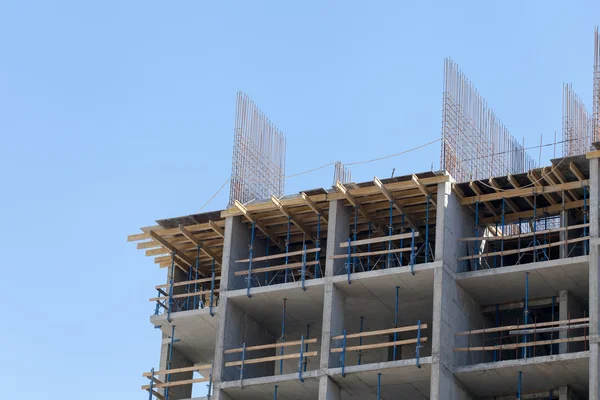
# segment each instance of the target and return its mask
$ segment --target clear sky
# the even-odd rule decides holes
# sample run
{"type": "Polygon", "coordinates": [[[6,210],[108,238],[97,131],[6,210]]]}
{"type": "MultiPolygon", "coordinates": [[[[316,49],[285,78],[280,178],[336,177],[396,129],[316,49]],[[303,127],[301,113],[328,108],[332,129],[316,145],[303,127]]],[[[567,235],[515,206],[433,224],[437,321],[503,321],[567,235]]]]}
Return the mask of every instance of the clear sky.
{"type": "MultiPolygon", "coordinates": [[[[4,380],[2,399],[148,399],[139,386],[145,382],[140,373],[158,365],[160,334],[149,322],[154,285],[164,282],[164,274],[125,237],[157,219],[195,213],[230,175],[235,92],[243,89],[287,136],[287,171],[291,174],[337,160],[349,163],[391,154],[434,140],[440,136],[443,58],[450,55],[466,73],[514,135],[532,145],[561,135],[561,83],[569,81],[591,109],[593,25],[600,24],[599,1],[388,1],[216,1],[194,0],[160,1],[32,1],[0,0],[0,172],[2,187],[0,206],[5,227],[0,234],[4,313],[0,327],[0,375],[4,380]]],[[[355,182],[388,176],[395,167],[397,175],[440,168],[438,143],[409,155],[351,168],[355,182]]],[[[287,181],[286,193],[331,185],[331,168],[287,181]]],[[[204,211],[223,208],[229,195],[227,187],[204,211]]]]}

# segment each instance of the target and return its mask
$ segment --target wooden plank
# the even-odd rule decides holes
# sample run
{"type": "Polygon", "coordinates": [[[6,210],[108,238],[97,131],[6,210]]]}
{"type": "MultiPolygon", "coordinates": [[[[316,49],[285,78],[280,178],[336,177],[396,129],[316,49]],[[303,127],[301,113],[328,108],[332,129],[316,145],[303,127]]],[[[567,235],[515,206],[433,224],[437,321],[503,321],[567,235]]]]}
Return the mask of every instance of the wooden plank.
{"type": "MultiPolygon", "coordinates": [[[[556,176],[558,179],[558,175],[557,175],[553,173],[556,169],[555,167],[552,168],[548,167],[544,167],[541,172],[541,174],[544,180],[550,185],[554,185],[564,183],[564,182],[559,179],[555,180],[553,176],[556,176]]],[[[565,192],[568,195],[567,200],[571,201],[572,200],[577,200],[577,196],[575,196],[573,191],[570,190],[565,192]]],[[[564,190],[562,193],[565,194],[564,190]]],[[[561,198],[561,202],[562,204],[562,200],[561,198]]]]}
{"type": "Polygon", "coordinates": [[[586,159],[600,158],[600,150],[595,150],[586,153],[586,159]]]}
{"type": "Polygon", "coordinates": [[[224,229],[220,228],[214,221],[210,220],[208,222],[209,227],[222,238],[224,239],[224,229]]]}
{"type": "Polygon", "coordinates": [[[205,364],[203,365],[197,365],[190,367],[177,368],[168,370],[162,370],[154,371],[154,374],[150,372],[143,373],[143,376],[150,378],[153,376],[168,374],[171,374],[194,371],[207,370],[213,369],[211,364],[205,364]]]}
{"type": "MultiPolygon", "coordinates": [[[[283,253],[266,256],[256,257],[251,260],[255,262],[284,258],[287,256],[290,257],[304,254],[306,252],[307,254],[316,252],[321,250],[321,248],[312,248],[312,249],[293,251],[294,252],[283,253]]],[[[250,261],[250,259],[243,259],[235,261],[237,263],[245,263],[250,261]]]]}
{"type": "Polygon", "coordinates": [[[546,327],[560,325],[566,325],[570,324],[577,323],[589,322],[589,317],[581,318],[566,320],[554,321],[538,323],[521,325],[510,325],[498,327],[487,328],[475,330],[459,332],[455,333],[455,336],[466,336],[475,334],[500,332],[504,331],[525,329],[526,328],[546,327]]]}
{"type": "MultiPolygon", "coordinates": [[[[495,180],[495,179],[490,177],[488,181],[490,186],[497,192],[502,192],[503,190],[500,186],[495,180]]],[[[510,199],[506,199],[506,204],[513,212],[517,212],[521,211],[517,205],[510,199]]]]}
{"type": "MultiPolygon", "coordinates": [[[[534,215],[534,211],[532,210],[515,213],[505,214],[505,223],[518,221],[520,219],[531,219],[534,215]]],[[[558,204],[546,207],[537,207],[536,216],[547,215],[549,216],[559,214],[562,210],[562,204],[558,204]]],[[[564,208],[566,210],[578,208],[583,208],[584,200],[576,200],[578,201],[566,202],[564,208]]],[[[480,219],[480,225],[487,225],[502,221],[500,216],[495,217],[489,217],[480,219]]]]}
{"type": "Polygon", "coordinates": [[[468,260],[480,258],[485,258],[498,255],[501,256],[516,254],[528,251],[532,251],[556,246],[588,240],[589,236],[588,236],[562,241],[540,245],[537,246],[518,249],[509,250],[492,252],[485,252],[478,255],[460,257],[456,260],[462,261],[463,260],[468,260]]]}
{"type": "MultiPolygon", "coordinates": [[[[244,365],[275,361],[279,360],[299,358],[301,353],[297,353],[295,354],[291,354],[275,356],[261,358],[255,359],[246,359],[243,363],[244,365]]],[[[225,367],[236,366],[241,366],[243,361],[235,361],[231,362],[225,363],[225,367]]],[[[315,356],[319,353],[316,350],[311,352],[304,352],[302,357],[308,357],[315,356]]]]}
{"type": "MultiPolygon", "coordinates": [[[[481,240],[492,241],[513,239],[524,238],[534,236],[534,232],[528,232],[528,233],[513,235],[498,236],[482,237],[470,237],[460,238],[457,240],[463,242],[466,241],[483,241],[481,240]]],[[[548,229],[535,232],[535,235],[545,234],[559,232],[567,230],[580,229],[585,227],[589,227],[589,223],[584,224],[574,225],[568,227],[564,227],[548,229]]]]}
{"type": "Polygon", "coordinates": [[[545,193],[543,192],[545,187],[541,184],[542,178],[538,178],[536,174],[535,170],[530,170],[527,174],[527,176],[531,183],[536,187],[537,191],[542,192],[543,197],[552,205],[558,204],[556,200],[553,198],[552,194],[545,193]]]}
{"type": "MultiPolygon", "coordinates": [[[[265,267],[257,268],[252,268],[252,274],[267,272],[274,271],[289,269],[298,269],[302,268],[303,262],[299,262],[297,263],[283,264],[281,265],[265,267]]],[[[237,271],[233,274],[236,276],[243,276],[248,275],[247,269],[242,271],[237,271]]],[[[311,261],[304,264],[306,267],[316,265],[320,263],[319,261],[311,261]]]]}
{"type": "MultiPolygon", "coordinates": [[[[183,298],[191,297],[206,294],[210,294],[211,290],[204,290],[206,291],[193,292],[180,294],[172,295],[171,297],[172,299],[183,298]]],[[[160,297],[150,298],[149,301],[158,301],[167,300],[170,298],[167,296],[162,296],[160,297]]],[[[220,292],[220,288],[215,288],[212,292],[216,293],[220,292]]]]}
{"type": "Polygon", "coordinates": [[[392,202],[393,206],[403,215],[404,215],[410,226],[414,229],[418,231],[419,225],[410,214],[406,211],[404,207],[397,202],[389,190],[388,190],[378,177],[374,177],[374,182],[375,186],[379,188],[379,189],[388,201],[392,202]]]}
{"type": "MultiPolygon", "coordinates": [[[[212,282],[212,277],[207,277],[209,278],[205,278],[194,280],[178,282],[173,284],[173,287],[185,286],[189,284],[190,285],[199,283],[212,282]]],[[[163,285],[159,285],[155,286],[155,289],[161,289],[168,288],[170,284],[161,284],[163,285]]],[[[215,276],[215,282],[221,280],[221,276],[215,276]]]]}
{"type": "MultiPolygon", "coordinates": [[[[412,331],[418,330],[419,325],[414,325],[410,326],[407,326],[387,329],[374,331],[370,331],[348,334],[346,335],[346,339],[351,339],[355,338],[372,336],[385,335],[393,333],[412,331]]],[[[340,340],[344,338],[344,335],[338,335],[331,338],[331,340],[340,340]]],[[[421,324],[421,329],[427,329],[427,324],[421,324]]]]}
{"type": "MultiPolygon", "coordinates": [[[[130,235],[127,237],[127,241],[135,241],[147,239],[151,238],[148,232],[152,231],[160,235],[161,237],[177,235],[179,234],[179,228],[162,228],[159,226],[154,226],[147,228],[141,228],[145,233],[130,235]]],[[[205,231],[210,229],[209,223],[203,223],[201,224],[186,225],[186,228],[192,232],[205,231]]]]}
{"type": "Polygon", "coordinates": [[[302,198],[309,207],[313,211],[323,220],[323,222],[327,224],[328,222],[327,218],[324,214],[323,210],[304,192],[301,192],[301,196],[302,198]]]}
{"type": "MultiPolygon", "coordinates": [[[[569,167],[572,173],[576,176],[579,181],[583,182],[585,181],[585,177],[584,176],[578,168],[573,162],[570,162],[569,167]]],[[[586,181],[586,185],[587,187],[587,183],[586,181]]]]}
{"type": "MultiPolygon", "coordinates": [[[[380,348],[396,346],[404,345],[409,344],[414,344],[418,343],[418,339],[406,339],[408,340],[403,340],[392,342],[388,342],[373,344],[353,346],[348,346],[344,349],[347,351],[353,351],[373,349],[380,348]]],[[[339,353],[343,351],[343,348],[332,348],[331,351],[333,353],[339,353]]],[[[420,339],[420,343],[427,342],[428,337],[424,337],[420,339]]]]}
{"type": "MultiPolygon", "coordinates": [[[[387,242],[390,240],[394,241],[395,240],[411,238],[412,236],[412,232],[410,233],[396,234],[396,235],[380,237],[359,240],[350,242],[350,246],[358,246],[371,243],[376,243],[387,242]]],[[[345,241],[340,243],[340,248],[347,248],[349,244],[345,241]]],[[[414,234],[415,238],[419,236],[419,232],[415,232],[414,234]]]]}
{"type": "Polygon", "coordinates": [[[487,194],[479,196],[474,196],[466,197],[461,200],[461,205],[473,204],[478,202],[498,200],[504,198],[531,196],[547,193],[552,193],[563,190],[574,189],[580,188],[589,184],[590,183],[586,180],[575,182],[571,182],[563,184],[551,186],[545,186],[541,187],[541,193],[540,189],[532,188],[524,188],[507,190],[503,192],[487,194]]]}
{"type": "Polygon", "coordinates": [[[277,246],[280,250],[285,251],[285,246],[283,246],[279,240],[264,224],[254,218],[243,204],[236,200],[235,200],[234,204],[236,208],[237,208],[241,211],[243,216],[251,222],[253,222],[258,229],[269,238],[271,242],[277,246]]]}
{"type": "Polygon", "coordinates": [[[387,234],[379,225],[364,207],[361,207],[360,203],[356,199],[341,182],[337,181],[335,185],[335,189],[339,192],[343,194],[348,201],[355,207],[357,208],[359,213],[368,221],[372,223],[373,229],[379,231],[385,235],[387,234]]]}
{"type": "MultiPolygon", "coordinates": [[[[200,378],[185,380],[178,381],[168,382],[161,384],[156,384],[152,386],[155,388],[163,388],[176,386],[187,385],[197,383],[205,382],[209,381],[210,377],[202,377],[204,378],[200,378]]],[[[150,387],[150,385],[145,385],[141,387],[144,390],[148,390],[150,387]]]]}
{"type": "Polygon", "coordinates": [[[433,197],[426,187],[423,183],[421,179],[419,179],[414,173],[412,176],[412,180],[420,191],[427,197],[431,196],[430,201],[430,202],[434,207],[435,208],[436,207],[436,203],[433,199],[433,197]]]}
{"type": "MultiPolygon", "coordinates": [[[[282,342],[264,345],[250,346],[245,348],[245,351],[250,351],[266,349],[286,347],[299,345],[303,343],[306,344],[310,344],[317,343],[317,337],[312,339],[307,339],[303,341],[299,340],[286,342],[282,342]]],[[[225,350],[225,354],[239,353],[243,352],[244,348],[235,348],[233,349],[225,350]]]]}
{"type": "MultiPolygon", "coordinates": [[[[318,203],[344,199],[345,197],[342,193],[336,192],[314,195],[309,197],[313,202],[318,203]]],[[[376,186],[367,186],[354,189],[352,189],[351,194],[356,197],[362,197],[381,193],[376,186]]],[[[398,182],[386,184],[386,188],[391,192],[415,188],[415,183],[411,180],[398,182]]],[[[430,177],[418,179],[424,186],[433,185],[450,181],[450,176],[446,174],[430,177]]],[[[251,213],[267,211],[276,209],[272,203],[269,201],[249,205],[247,209],[251,213]]],[[[297,198],[282,199],[282,204],[289,207],[298,206],[306,203],[299,195],[297,198]]],[[[235,216],[244,215],[235,206],[221,212],[221,217],[225,218],[229,216],[235,216]]]]}
{"type": "Polygon", "coordinates": [[[183,225],[179,225],[180,232],[199,248],[201,252],[205,254],[219,265],[222,266],[221,258],[205,247],[201,241],[195,238],[191,232],[186,229],[183,225]]]}
{"type": "MultiPolygon", "coordinates": [[[[166,400],[164,396],[163,395],[159,393],[152,389],[151,394],[154,396],[158,399],[161,400],[166,400]]],[[[150,393],[150,389],[146,389],[149,391],[150,393]]]]}
{"type": "Polygon", "coordinates": [[[316,243],[315,235],[301,222],[285,207],[281,203],[275,196],[271,196],[271,200],[276,206],[282,214],[286,216],[290,221],[308,237],[308,239],[315,243],[316,243]]]}
{"type": "MultiPolygon", "coordinates": [[[[404,248],[394,249],[388,250],[384,250],[368,252],[356,253],[350,254],[350,257],[362,257],[366,256],[379,255],[395,253],[399,253],[403,252],[410,251],[414,248],[410,247],[406,247],[404,248]]],[[[345,255],[338,255],[330,256],[329,259],[341,259],[349,257],[346,253],[345,255]]]]}
{"type": "MultiPolygon", "coordinates": [[[[478,196],[481,196],[483,193],[481,191],[473,181],[469,181],[469,186],[474,193],[478,196]]],[[[492,215],[496,216],[497,215],[496,211],[492,205],[488,202],[483,202],[484,205],[492,215]]]]}
{"type": "Polygon", "coordinates": [[[585,341],[589,340],[589,336],[578,336],[580,337],[575,337],[559,339],[536,341],[505,344],[485,346],[469,347],[465,347],[455,348],[452,350],[456,352],[475,351],[483,351],[502,350],[517,349],[515,348],[529,347],[562,343],[572,342],[585,341]]]}
{"type": "Polygon", "coordinates": [[[152,239],[161,244],[165,248],[169,250],[177,256],[181,260],[190,266],[193,266],[194,262],[186,256],[179,250],[157,234],[153,231],[149,231],[148,233],[152,239]]]}

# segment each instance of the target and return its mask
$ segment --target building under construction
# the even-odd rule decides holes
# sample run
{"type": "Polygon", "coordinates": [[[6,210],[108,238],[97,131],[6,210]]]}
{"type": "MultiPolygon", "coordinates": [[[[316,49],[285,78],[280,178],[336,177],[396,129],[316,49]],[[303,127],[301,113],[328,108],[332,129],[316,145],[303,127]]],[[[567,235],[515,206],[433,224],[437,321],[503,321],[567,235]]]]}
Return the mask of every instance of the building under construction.
{"type": "Polygon", "coordinates": [[[145,395],[162,400],[201,399],[237,400],[444,399],[600,399],[599,309],[600,305],[600,180],[600,45],[596,29],[593,112],[589,113],[570,85],[563,85],[563,156],[536,166],[522,142],[515,140],[453,60],[445,61],[440,170],[355,183],[344,164],[335,163],[334,186],[285,195],[285,137],[245,94],[238,94],[229,205],[225,209],[163,220],[127,238],[165,270],[166,281],[151,289],[152,325],[163,332],[159,364],[143,373],[145,395]]]}

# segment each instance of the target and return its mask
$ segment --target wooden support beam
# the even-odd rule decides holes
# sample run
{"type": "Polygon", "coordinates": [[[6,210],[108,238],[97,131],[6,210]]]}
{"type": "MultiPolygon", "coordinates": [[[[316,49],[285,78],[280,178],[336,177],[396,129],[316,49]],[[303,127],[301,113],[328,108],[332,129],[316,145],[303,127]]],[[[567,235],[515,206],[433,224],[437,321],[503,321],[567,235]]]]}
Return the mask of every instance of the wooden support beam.
{"type": "MultiPolygon", "coordinates": [[[[473,181],[469,181],[469,186],[474,193],[479,196],[483,195],[481,191],[473,181]]],[[[493,216],[496,216],[497,214],[493,206],[488,202],[483,202],[484,206],[490,211],[493,216]]]]}
{"type": "Polygon", "coordinates": [[[467,331],[457,332],[456,331],[455,336],[467,336],[475,334],[500,332],[504,331],[519,330],[531,328],[537,328],[554,326],[563,325],[568,325],[572,324],[589,322],[589,317],[585,317],[581,318],[565,320],[552,321],[529,324],[519,325],[510,325],[480,329],[467,331]]]}
{"type": "Polygon", "coordinates": [[[384,231],[374,219],[364,208],[360,206],[360,204],[348,190],[341,182],[337,181],[335,185],[336,190],[343,194],[346,198],[353,206],[357,208],[359,212],[365,218],[372,223],[374,229],[380,231],[383,235],[387,235],[389,233],[384,231]]]}
{"type": "MultiPolygon", "coordinates": [[[[506,199],[505,201],[508,206],[513,212],[517,212],[521,211],[515,203],[510,199],[506,199]]],[[[489,178],[489,185],[497,192],[501,192],[503,191],[497,183],[494,178],[489,178]]]]}
{"type": "Polygon", "coordinates": [[[391,202],[396,209],[403,215],[410,225],[415,231],[418,231],[419,225],[414,219],[395,199],[378,177],[374,177],[374,183],[379,189],[386,198],[387,200],[391,202]]]}
{"type": "MultiPolygon", "coordinates": [[[[254,262],[264,261],[282,258],[289,257],[293,257],[305,254],[309,254],[317,252],[321,250],[321,248],[311,248],[313,249],[299,250],[285,253],[277,254],[273,254],[266,256],[255,257],[251,259],[254,262]]],[[[240,263],[249,262],[250,259],[235,260],[236,263],[240,263]]]]}
{"type": "Polygon", "coordinates": [[[214,221],[210,220],[208,222],[210,228],[222,238],[224,239],[224,230],[217,225],[214,221]]]}
{"type": "MultiPolygon", "coordinates": [[[[518,183],[514,177],[510,174],[508,174],[508,179],[509,183],[513,186],[513,188],[517,189],[521,188],[520,184],[518,183]]],[[[523,196],[523,198],[529,205],[533,210],[534,206],[534,205],[532,201],[527,197],[523,196]]]]}
{"type": "Polygon", "coordinates": [[[537,176],[535,171],[533,170],[532,170],[527,173],[528,178],[537,190],[541,192],[545,199],[552,205],[553,205],[557,204],[556,200],[553,198],[552,194],[548,193],[544,193],[544,188],[546,187],[541,184],[542,178],[537,176]]]}
{"type": "Polygon", "coordinates": [[[328,221],[323,211],[305,192],[301,192],[301,196],[302,198],[309,207],[312,210],[318,215],[320,215],[320,218],[324,221],[322,222],[328,223],[328,221]]]}
{"type": "MultiPolygon", "coordinates": [[[[520,219],[531,219],[534,215],[534,211],[532,210],[517,213],[513,213],[505,214],[505,223],[518,221],[520,219]]],[[[538,207],[537,210],[536,215],[556,215],[562,211],[562,204],[551,205],[553,206],[543,207],[538,207]]],[[[583,206],[583,200],[576,200],[578,201],[566,202],[564,206],[565,210],[571,209],[582,208],[583,206]]],[[[481,219],[481,225],[492,224],[496,222],[500,222],[500,216],[494,217],[489,217],[481,219]]]]}
{"type": "MultiPolygon", "coordinates": [[[[553,166],[551,170],[555,177],[558,179],[559,183],[563,184],[566,183],[566,180],[560,171],[555,167],[557,166],[553,166]]],[[[568,192],[572,198],[574,200],[578,200],[579,196],[573,190],[569,190],[568,192]]]]}
{"type": "MultiPolygon", "coordinates": [[[[412,180],[417,187],[426,197],[431,196],[431,194],[427,189],[426,187],[421,181],[414,173],[412,176],[412,180]]],[[[436,204],[432,197],[430,201],[433,206],[436,207],[436,204]]]]}
{"type": "Polygon", "coordinates": [[[595,151],[591,151],[587,153],[586,154],[586,159],[600,158],[600,150],[593,150],[595,151]]]}
{"type": "Polygon", "coordinates": [[[170,251],[170,252],[175,254],[175,256],[184,262],[191,267],[194,265],[194,261],[185,255],[179,250],[174,246],[161,237],[153,231],[149,231],[148,233],[152,239],[159,243],[162,246],[170,251]]]}
{"type": "Polygon", "coordinates": [[[284,215],[297,227],[306,235],[309,240],[316,244],[315,235],[301,222],[285,207],[281,203],[275,196],[271,196],[271,200],[282,214],[284,215]]]}
{"type": "MultiPolygon", "coordinates": [[[[265,272],[269,272],[273,271],[301,269],[303,265],[307,267],[320,264],[320,261],[309,261],[305,263],[300,262],[284,264],[266,267],[257,268],[253,268],[251,272],[252,274],[256,274],[265,272]]],[[[241,270],[234,273],[235,276],[243,276],[248,275],[248,270],[241,270]]]]}
{"type": "Polygon", "coordinates": [[[236,200],[234,204],[237,209],[241,211],[243,216],[251,222],[253,222],[258,229],[269,238],[271,242],[277,246],[280,250],[285,251],[285,247],[270,230],[259,221],[254,218],[243,204],[236,200]]]}
{"type": "Polygon", "coordinates": [[[585,177],[573,162],[570,162],[569,167],[572,173],[576,176],[579,181],[585,181],[585,177]]]}
{"type": "Polygon", "coordinates": [[[203,246],[202,242],[196,239],[191,232],[186,229],[183,225],[179,225],[179,229],[183,235],[189,239],[193,243],[198,247],[199,247],[201,252],[205,254],[213,260],[220,266],[222,265],[221,259],[215,254],[210,250],[204,246],[203,246]]]}
{"type": "Polygon", "coordinates": [[[154,374],[150,372],[143,373],[144,377],[150,378],[154,375],[154,376],[168,374],[174,374],[178,373],[194,371],[209,370],[213,367],[211,364],[205,364],[203,365],[197,365],[190,367],[176,368],[168,370],[162,370],[154,371],[154,374]]]}
{"type": "Polygon", "coordinates": [[[571,182],[563,184],[551,186],[543,186],[539,188],[524,188],[508,190],[500,193],[494,193],[477,196],[465,197],[461,202],[462,205],[473,204],[477,202],[498,200],[502,198],[510,198],[515,197],[532,196],[538,194],[558,192],[564,190],[580,188],[587,185],[589,181],[585,180],[580,182],[571,182]]]}

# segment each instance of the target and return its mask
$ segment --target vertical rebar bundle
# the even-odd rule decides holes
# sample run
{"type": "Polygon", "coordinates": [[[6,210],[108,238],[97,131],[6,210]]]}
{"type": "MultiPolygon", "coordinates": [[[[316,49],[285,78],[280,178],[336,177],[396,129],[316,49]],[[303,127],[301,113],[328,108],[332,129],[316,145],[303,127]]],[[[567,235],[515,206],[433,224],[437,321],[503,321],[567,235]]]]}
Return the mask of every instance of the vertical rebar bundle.
{"type": "Polygon", "coordinates": [[[563,157],[572,156],[587,153],[593,140],[592,118],[591,120],[589,113],[580,97],[573,91],[572,84],[563,84],[563,107],[562,114],[563,118],[562,133],[562,141],[563,157]]]}
{"type": "Polygon", "coordinates": [[[534,167],[534,161],[500,121],[474,86],[451,59],[445,59],[442,127],[441,168],[446,170],[459,182],[481,179],[526,171],[534,167]]]}
{"type": "Polygon", "coordinates": [[[593,141],[600,141],[600,35],[597,25],[594,33],[594,65],[593,88],[593,135],[593,141]]]}
{"type": "Polygon", "coordinates": [[[236,113],[234,131],[234,145],[233,150],[229,205],[233,204],[235,200],[246,203],[252,200],[262,200],[272,196],[280,197],[284,195],[286,143],[283,133],[262,113],[251,99],[245,93],[237,92],[236,113]]]}
{"type": "Polygon", "coordinates": [[[348,168],[343,165],[341,161],[337,161],[336,163],[335,161],[334,171],[333,186],[339,181],[340,183],[345,184],[351,182],[351,172],[348,168]]]}

